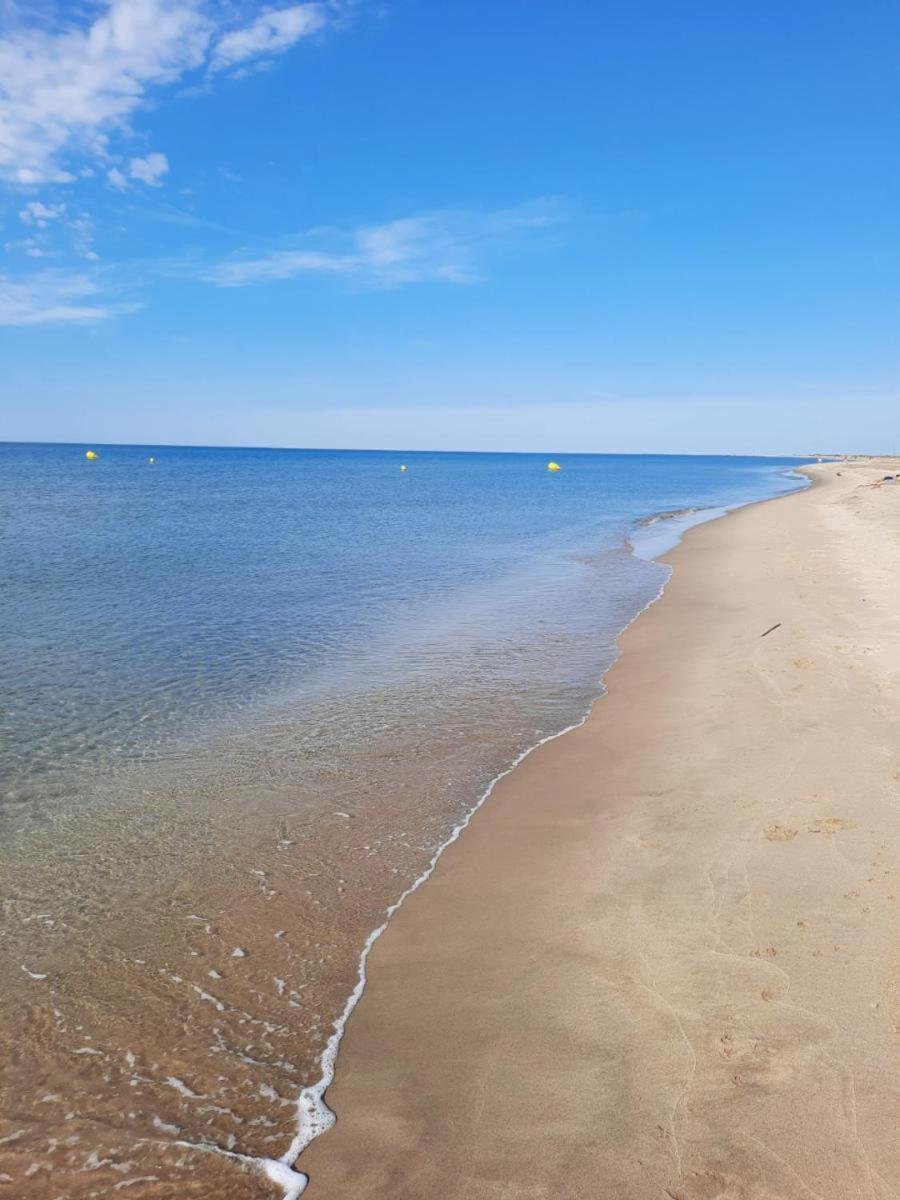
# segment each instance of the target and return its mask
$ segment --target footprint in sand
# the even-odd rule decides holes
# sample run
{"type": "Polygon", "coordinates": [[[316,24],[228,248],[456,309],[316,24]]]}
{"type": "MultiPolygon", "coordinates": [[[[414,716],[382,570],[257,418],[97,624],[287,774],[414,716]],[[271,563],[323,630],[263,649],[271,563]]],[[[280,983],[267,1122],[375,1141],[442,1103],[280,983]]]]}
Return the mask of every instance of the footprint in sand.
{"type": "Polygon", "coordinates": [[[834,817],[815,820],[808,828],[808,833],[823,833],[831,835],[838,832],[852,829],[856,827],[855,823],[834,817]]]}
{"type": "Polygon", "coordinates": [[[779,824],[774,824],[767,827],[764,831],[764,835],[769,841],[783,842],[790,841],[798,835],[798,830],[779,824]]]}

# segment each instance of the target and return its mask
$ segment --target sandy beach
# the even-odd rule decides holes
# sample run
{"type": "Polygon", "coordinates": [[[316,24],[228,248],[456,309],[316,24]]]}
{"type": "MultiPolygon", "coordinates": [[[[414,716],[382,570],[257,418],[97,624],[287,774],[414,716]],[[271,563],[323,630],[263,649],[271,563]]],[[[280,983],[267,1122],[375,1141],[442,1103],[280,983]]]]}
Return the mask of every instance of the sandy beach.
{"type": "Polygon", "coordinates": [[[404,904],[370,954],[368,987],[346,1031],[329,1100],[339,1122],[301,1157],[312,1198],[531,1200],[563,1196],[610,1200],[886,1200],[900,1194],[900,1011],[897,915],[900,910],[900,638],[900,483],[869,486],[896,465],[884,460],[814,467],[811,490],[742,510],[692,532],[669,559],[675,571],[663,598],[627,630],[604,697],[584,726],[540,748],[501,783],[424,887],[404,904]]]}

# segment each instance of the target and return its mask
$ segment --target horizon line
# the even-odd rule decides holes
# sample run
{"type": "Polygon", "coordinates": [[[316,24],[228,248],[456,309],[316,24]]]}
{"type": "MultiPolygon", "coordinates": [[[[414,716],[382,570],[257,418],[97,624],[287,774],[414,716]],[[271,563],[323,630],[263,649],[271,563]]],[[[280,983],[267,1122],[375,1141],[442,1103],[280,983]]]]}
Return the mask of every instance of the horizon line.
{"type": "Polygon", "coordinates": [[[111,442],[84,440],[47,441],[28,439],[0,439],[0,446],[48,446],[95,447],[132,449],[175,449],[246,450],[305,453],[362,453],[407,455],[422,454],[465,454],[543,456],[547,454],[571,457],[721,457],[809,459],[855,457],[893,457],[887,452],[860,451],[854,452],[837,451],[748,453],[741,451],[697,452],[645,450],[638,451],[530,450],[502,450],[376,447],[332,446],[323,447],[291,445],[231,444],[181,442],[111,442]]]}

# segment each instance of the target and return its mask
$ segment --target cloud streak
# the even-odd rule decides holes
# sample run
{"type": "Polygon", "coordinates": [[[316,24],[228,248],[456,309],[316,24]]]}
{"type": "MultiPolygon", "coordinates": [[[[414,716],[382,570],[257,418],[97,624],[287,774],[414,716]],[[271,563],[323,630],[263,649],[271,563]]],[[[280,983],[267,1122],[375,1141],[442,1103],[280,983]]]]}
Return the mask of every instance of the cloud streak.
{"type": "Polygon", "coordinates": [[[477,282],[482,276],[485,259],[498,247],[559,225],[566,217],[564,204],[557,198],[546,198],[512,208],[490,211],[466,210],[438,210],[345,232],[330,230],[307,234],[300,240],[305,244],[275,249],[262,256],[232,258],[202,273],[203,279],[220,287],[232,288],[286,280],[306,275],[339,277],[365,287],[391,289],[414,283],[439,282],[461,285],[477,282]]]}
{"type": "Polygon", "coordinates": [[[178,83],[195,71],[219,74],[240,65],[281,54],[328,22],[326,8],[319,4],[302,4],[263,13],[234,29],[222,23],[222,10],[203,0],[109,0],[93,20],[49,30],[35,25],[18,25],[0,37],[0,179],[19,184],[70,183],[76,179],[75,168],[79,160],[100,160],[110,164],[114,152],[113,135],[129,135],[129,120],[164,87],[178,83]]]}
{"type": "MultiPolygon", "coordinates": [[[[427,212],[380,224],[368,224],[349,231],[317,230],[306,234],[307,247],[277,248],[263,255],[230,259],[202,269],[157,264],[156,277],[186,274],[225,289],[267,284],[305,276],[338,279],[360,289],[385,290],[429,282],[456,285],[471,285],[483,279],[492,256],[505,250],[520,250],[524,244],[558,227],[569,218],[564,203],[556,198],[545,198],[515,207],[491,211],[448,209],[427,212]]],[[[86,268],[82,270],[42,270],[28,277],[0,273],[0,326],[87,324],[104,321],[135,310],[139,304],[113,302],[117,289],[108,270],[86,268]]],[[[90,246],[91,225],[87,216],[69,217],[63,205],[53,208],[34,201],[20,211],[22,222],[40,236],[49,222],[70,229],[83,259],[97,259],[90,246]]],[[[48,253],[34,237],[6,246],[30,257],[46,257],[48,253]]]]}
{"type": "Polygon", "coordinates": [[[212,54],[209,69],[213,73],[229,69],[252,59],[269,58],[286,52],[300,39],[321,29],[326,24],[326,15],[321,5],[312,3],[297,5],[277,11],[267,12],[245,27],[227,34],[219,40],[212,54]]]}
{"type": "Polygon", "coordinates": [[[87,324],[109,319],[128,309],[124,306],[113,306],[100,301],[101,287],[95,280],[84,274],[52,271],[44,271],[25,281],[17,281],[0,274],[0,326],[22,326],[56,324],[87,324]]]}

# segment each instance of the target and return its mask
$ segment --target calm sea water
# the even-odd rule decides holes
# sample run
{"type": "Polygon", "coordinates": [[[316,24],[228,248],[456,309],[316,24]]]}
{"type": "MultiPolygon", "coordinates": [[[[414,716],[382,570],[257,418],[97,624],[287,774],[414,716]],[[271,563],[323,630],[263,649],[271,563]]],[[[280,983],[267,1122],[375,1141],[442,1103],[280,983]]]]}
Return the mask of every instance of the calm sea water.
{"type": "MultiPolygon", "coordinates": [[[[331,695],[336,707],[345,689],[373,688],[409,677],[458,678],[461,654],[470,656],[462,674],[469,686],[493,654],[516,656],[516,642],[543,640],[553,686],[568,677],[593,688],[607,648],[566,639],[586,626],[612,634],[659,587],[657,570],[623,561],[622,543],[636,519],[661,510],[734,505],[796,487],[791,460],[728,458],[569,456],[559,476],[546,472],[544,458],[529,455],[386,453],[100,446],[100,461],[87,462],[80,446],[0,445],[0,560],[3,566],[0,657],[2,818],[39,821],[71,771],[100,773],[127,760],[157,756],[209,733],[222,721],[265,721],[267,705],[283,706],[307,690],[331,695]]],[[[521,662],[530,674],[508,681],[541,692],[527,652],[521,662]]]]}
{"type": "Polygon", "coordinates": [[[0,1142],[0,1168],[26,1197],[50,1194],[32,1163],[49,1162],[55,1195],[98,1195],[129,1180],[131,1200],[168,1195],[199,1175],[220,1200],[264,1194],[234,1164],[284,1153],[294,1134],[296,1094],[316,1078],[317,1058],[354,982],[362,942],[496,775],[526,748],[584,716],[614,655],[616,634],[660,591],[667,569],[633,554],[629,541],[678,526],[666,520],[640,533],[640,521],[654,513],[730,507],[801,487],[791,459],[566,455],[554,476],[544,456],[108,447],[91,463],[83,446],[0,445],[0,876],[5,917],[0,964],[14,1014],[0,1026],[13,1139],[0,1142]]]}

